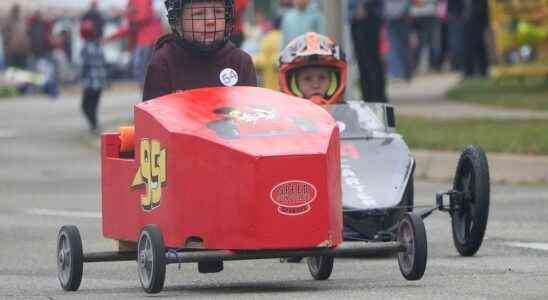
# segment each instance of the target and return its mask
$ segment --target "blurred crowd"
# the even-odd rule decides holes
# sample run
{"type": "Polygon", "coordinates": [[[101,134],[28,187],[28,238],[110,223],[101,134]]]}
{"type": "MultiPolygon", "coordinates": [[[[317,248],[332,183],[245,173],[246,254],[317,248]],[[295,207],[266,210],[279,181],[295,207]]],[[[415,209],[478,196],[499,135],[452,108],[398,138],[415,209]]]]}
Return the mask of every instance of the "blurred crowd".
{"type": "Polygon", "coordinates": [[[167,31],[167,26],[163,22],[163,1],[145,0],[131,0],[125,9],[98,10],[98,1],[91,0],[88,8],[84,11],[73,11],[68,14],[60,12],[44,12],[39,8],[21,7],[18,3],[13,4],[9,12],[4,12],[1,17],[0,52],[0,94],[8,92],[21,93],[41,91],[53,97],[57,96],[59,84],[69,84],[78,82],[81,78],[82,52],[86,39],[82,35],[80,26],[84,20],[92,21],[98,34],[105,57],[108,76],[112,79],[135,77],[137,73],[141,78],[148,54],[146,48],[150,51],[156,39],[167,31]],[[154,26],[143,26],[148,20],[154,20],[154,26]],[[141,64],[141,68],[136,67],[141,64]]]}
{"type": "MultiPolygon", "coordinates": [[[[388,100],[386,94],[386,77],[409,82],[418,72],[436,72],[444,70],[459,71],[466,77],[487,77],[489,65],[487,43],[489,24],[488,0],[348,0],[343,2],[346,6],[346,19],[360,78],[360,89],[363,100],[370,101],[383,102],[388,100]]],[[[256,27],[249,31],[249,42],[243,44],[244,50],[254,54],[256,66],[262,76],[264,86],[277,90],[277,55],[293,38],[308,31],[326,34],[322,1],[306,0],[280,0],[277,9],[269,20],[261,11],[255,13],[256,27]]]]}
{"type": "MultiPolygon", "coordinates": [[[[488,59],[485,38],[489,23],[488,0],[347,0],[341,2],[346,13],[344,20],[348,26],[359,73],[362,98],[371,101],[386,101],[385,78],[398,78],[409,82],[418,71],[460,70],[465,76],[488,76],[488,59]]],[[[72,16],[45,14],[39,10],[23,12],[19,5],[15,3],[2,20],[0,63],[3,74],[0,78],[0,86],[5,86],[14,81],[26,81],[25,88],[39,82],[45,92],[53,96],[57,95],[59,82],[75,82],[80,79],[81,51],[85,41],[79,31],[80,22],[90,20],[96,24],[100,43],[103,49],[109,78],[132,78],[141,83],[156,40],[168,30],[162,0],[129,0],[126,10],[99,11],[94,0],[86,11],[72,16]]],[[[268,11],[261,10],[260,0],[235,0],[236,22],[231,41],[253,56],[263,86],[278,90],[278,57],[280,50],[296,37],[310,31],[326,34],[324,11],[325,0],[279,0],[270,2],[268,11]]]]}

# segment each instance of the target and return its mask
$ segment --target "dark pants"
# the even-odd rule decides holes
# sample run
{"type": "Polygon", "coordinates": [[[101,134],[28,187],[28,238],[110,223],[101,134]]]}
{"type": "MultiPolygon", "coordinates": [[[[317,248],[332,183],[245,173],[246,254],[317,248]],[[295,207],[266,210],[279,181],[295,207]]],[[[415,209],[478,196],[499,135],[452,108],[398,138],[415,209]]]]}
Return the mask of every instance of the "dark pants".
{"type": "Polygon", "coordinates": [[[435,44],[435,32],[437,24],[437,21],[435,17],[420,17],[415,19],[414,23],[415,29],[417,33],[419,41],[418,46],[414,54],[414,70],[419,66],[422,55],[423,50],[427,48],[429,55],[428,67],[432,67],[435,63],[436,52],[438,49],[438,45],[435,44]]]}
{"type": "Polygon", "coordinates": [[[433,64],[432,67],[437,71],[441,70],[446,59],[448,54],[449,45],[448,22],[440,22],[439,25],[435,31],[434,38],[434,45],[437,45],[434,52],[433,64]]]}
{"type": "Polygon", "coordinates": [[[387,26],[390,48],[390,57],[393,59],[389,63],[394,76],[399,76],[407,81],[411,80],[412,74],[412,67],[411,50],[409,42],[409,24],[403,20],[392,20],[387,22],[387,26]]]}
{"type": "Polygon", "coordinates": [[[27,55],[25,54],[17,54],[13,53],[13,54],[7,56],[7,65],[11,67],[15,67],[21,69],[26,69],[27,67],[27,55]]]}
{"type": "Polygon", "coordinates": [[[464,39],[464,29],[463,20],[454,18],[449,21],[449,48],[451,65],[454,70],[462,70],[464,63],[464,45],[463,47],[464,39]]]}
{"type": "Polygon", "coordinates": [[[367,102],[387,102],[385,87],[385,72],[381,57],[379,46],[380,33],[382,22],[380,18],[369,17],[364,20],[354,20],[351,24],[351,32],[357,61],[360,74],[360,83],[363,100],[367,102]]]}
{"type": "Polygon", "coordinates": [[[487,77],[488,60],[487,55],[487,51],[484,38],[485,31],[483,27],[474,23],[470,24],[466,24],[464,32],[465,33],[464,46],[464,69],[463,69],[465,77],[479,76],[483,77],[487,77]]]}
{"type": "Polygon", "coordinates": [[[98,125],[96,113],[100,98],[102,90],[98,88],[98,90],[86,88],[83,93],[82,104],[82,109],[86,118],[88,121],[91,130],[96,130],[98,125]]]}

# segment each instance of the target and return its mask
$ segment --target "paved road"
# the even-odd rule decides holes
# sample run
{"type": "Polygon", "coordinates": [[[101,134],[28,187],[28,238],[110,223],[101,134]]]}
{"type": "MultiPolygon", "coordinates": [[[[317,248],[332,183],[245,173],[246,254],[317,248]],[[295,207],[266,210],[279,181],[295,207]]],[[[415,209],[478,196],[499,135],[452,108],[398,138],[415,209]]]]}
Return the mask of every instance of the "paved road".
{"type": "MultiPolygon", "coordinates": [[[[293,299],[311,298],[394,299],[546,299],[548,294],[548,186],[493,186],[492,207],[487,235],[484,245],[475,258],[460,258],[453,249],[448,217],[440,213],[435,214],[426,221],[429,243],[429,257],[426,274],[421,281],[409,282],[402,279],[395,258],[337,259],[331,279],[325,282],[316,282],[310,279],[305,264],[281,264],[275,260],[236,262],[226,263],[223,273],[208,275],[198,274],[195,265],[183,265],[180,271],[174,266],[169,266],[163,298],[293,299]]],[[[0,299],[110,299],[115,298],[132,299],[144,296],[139,286],[135,262],[94,264],[85,265],[84,277],[80,291],[75,294],[62,292],[57,281],[54,251],[57,231],[62,224],[77,224],[82,231],[85,251],[100,251],[112,249],[112,242],[101,238],[98,171],[98,151],[89,145],[91,140],[80,117],[77,98],[66,97],[53,104],[44,99],[19,99],[0,103],[0,223],[0,299]]],[[[135,92],[105,97],[102,108],[103,120],[110,122],[129,118],[128,108],[139,98],[135,92]]],[[[416,182],[416,200],[418,204],[432,203],[434,193],[447,187],[448,183],[416,182]]]]}

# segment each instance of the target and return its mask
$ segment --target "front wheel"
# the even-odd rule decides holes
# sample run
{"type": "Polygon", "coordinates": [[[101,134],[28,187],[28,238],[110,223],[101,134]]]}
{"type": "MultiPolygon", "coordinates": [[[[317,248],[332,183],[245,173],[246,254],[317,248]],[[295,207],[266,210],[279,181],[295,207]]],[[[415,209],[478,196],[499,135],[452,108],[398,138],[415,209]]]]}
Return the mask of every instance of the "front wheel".
{"type": "Polygon", "coordinates": [[[461,194],[455,202],[452,213],[451,212],[453,238],[454,244],[458,252],[463,256],[473,256],[479,249],[483,240],[488,220],[490,196],[490,183],[488,162],[484,152],[479,146],[473,145],[467,147],[462,153],[457,166],[456,175],[454,180],[453,189],[461,194]]]}
{"type": "Polygon", "coordinates": [[[314,256],[307,258],[307,263],[311,276],[316,280],[327,280],[330,276],[332,272],[334,263],[334,256],[314,256]]]}
{"type": "Polygon", "coordinates": [[[421,279],[425,271],[427,260],[427,241],[425,228],[423,220],[416,213],[407,213],[400,222],[397,232],[397,241],[401,242],[406,247],[406,251],[398,253],[397,257],[400,270],[402,275],[408,280],[417,280],[421,279]]]}
{"type": "Polygon", "coordinates": [[[57,250],[56,252],[57,258],[58,278],[63,289],[67,291],[74,291],[78,290],[82,279],[83,269],[83,254],[81,237],[79,231],[76,226],[70,225],[66,225],[61,228],[58,234],[57,241],[57,250]]]}
{"type": "Polygon", "coordinates": [[[142,231],[138,243],[137,254],[138,274],[142,287],[146,293],[159,293],[163,288],[165,277],[166,268],[165,247],[163,237],[160,228],[156,225],[146,225],[142,231]]]}

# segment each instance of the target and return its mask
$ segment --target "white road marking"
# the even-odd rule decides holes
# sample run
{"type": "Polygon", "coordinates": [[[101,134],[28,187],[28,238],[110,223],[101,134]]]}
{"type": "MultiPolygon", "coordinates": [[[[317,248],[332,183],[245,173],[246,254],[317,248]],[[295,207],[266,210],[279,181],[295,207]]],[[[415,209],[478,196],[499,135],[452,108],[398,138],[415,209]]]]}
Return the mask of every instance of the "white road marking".
{"type": "Polygon", "coordinates": [[[99,212],[73,211],[63,210],[41,209],[30,209],[25,211],[26,214],[44,216],[55,216],[68,217],[91,218],[101,218],[101,213],[99,212]]]}
{"type": "Polygon", "coordinates": [[[12,138],[17,137],[17,132],[15,130],[7,128],[0,128],[0,138],[12,138]]]}
{"type": "Polygon", "coordinates": [[[532,243],[514,242],[507,242],[506,245],[513,247],[526,248],[538,250],[548,251],[548,243],[532,243]]]}

